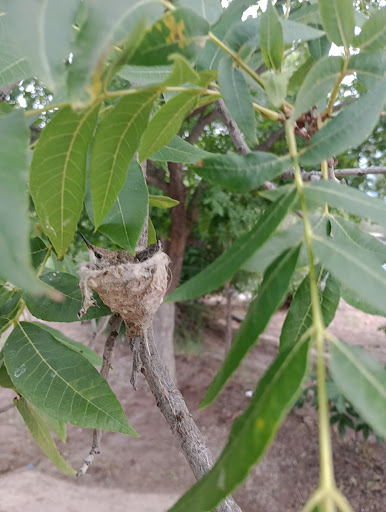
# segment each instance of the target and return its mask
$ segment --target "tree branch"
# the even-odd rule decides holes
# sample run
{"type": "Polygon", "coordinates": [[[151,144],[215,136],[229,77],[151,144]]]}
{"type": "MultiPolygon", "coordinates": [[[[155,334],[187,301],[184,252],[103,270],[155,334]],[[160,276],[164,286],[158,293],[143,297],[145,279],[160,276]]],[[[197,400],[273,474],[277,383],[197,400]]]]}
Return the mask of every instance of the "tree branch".
{"type": "Polygon", "coordinates": [[[156,167],[151,161],[147,161],[147,166],[146,181],[148,185],[153,185],[163,191],[167,194],[169,193],[169,184],[164,181],[166,175],[163,169],[156,167]]]}
{"type": "Polygon", "coordinates": [[[274,144],[279,140],[280,140],[285,137],[285,130],[286,129],[282,128],[276,132],[272,133],[264,142],[257,146],[256,150],[260,151],[264,151],[266,152],[270,150],[273,145],[274,144]]]}
{"type": "MultiPolygon", "coordinates": [[[[386,166],[376,166],[363,169],[359,168],[343,169],[335,169],[334,172],[336,178],[340,178],[360,176],[371,175],[371,174],[378,175],[386,174],[386,166]]],[[[322,177],[322,173],[319,171],[302,171],[301,174],[303,181],[311,181],[323,178],[322,177]]],[[[286,179],[294,179],[294,170],[289,170],[281,174],[281,178],[286,179]]]]}
{"type": "Polygon", "coordinates": [[[194,145],[197,141],[202,132],[206,125],[210,124],[212,122],[220,116],[220,113],[216,109],[211,112],[205,116],[203,115],[199,118],[196,124],[192,130],[189,136],[186,140],[191,144],[194,145]]]}

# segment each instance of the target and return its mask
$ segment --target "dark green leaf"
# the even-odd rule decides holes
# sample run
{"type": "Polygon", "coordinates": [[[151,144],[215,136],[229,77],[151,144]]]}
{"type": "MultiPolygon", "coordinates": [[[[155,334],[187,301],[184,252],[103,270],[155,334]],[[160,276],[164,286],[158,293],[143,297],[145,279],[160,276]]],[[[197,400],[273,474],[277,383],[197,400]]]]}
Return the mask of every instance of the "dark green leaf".
{"type": "MultiPolygon", "coordinates": [[[[32,315],[40,319],[48,321],[65,322],[73,322],[78,320],[77,315],[83,304],[81,292],[79,285],[79,278],[63,272],[56,272],[52,273],[46,273],[40,278],[44,283],[50,287],[61,292],[64,297],[63,302],[56,302],[47,297],[41,298],[28,295],[24,297],[28,308],[32,315]]],[[[110,309],[101,302],[98,297],[96,307],[90,308],[83,319],[87,319],[98,318],[104,316],[111,315],[110,309]]]]}
{"type": "Polygon", "coordinates": [[[176,301],[192,299],[205,294],[220,287],[227,282],[252,255],[260,247],[271,237],[291,206],[295,199],[296,195],[296,191],[292,188],[276,202],[269,206],[251,231],[237,239],[229,249],[201,272],[190,280],[177,288],[167,299],[167,301],[176,301]]]}
{"type": "Polygon", "coordinates": [[[268,2],[268,7],[266,12],[261,16],[260,33],[260,46],[264,61],[267,66],[276,70],[280,70],[284,51],[283,32],[281,23],[276,10],[273,6],[271,2],[268,2]]]}
{"type": "MultiPolygon", "coordinates": [[[[310,279],[308,274],[297,289],[292,301],[281,332],[280,341],[280,351],[285,350],[297,343],[305,332],[312,326],[312,313],[310,289],[310,279]]],[[[340,289],[339,284],[323,267],[317,266],[316,271],[317,280],[319,295],[322,311],[323,319],[325,327],[328,327],[335,315],[336,310],[339,304],[340,294],[340,289]]]]}
{"type": "Polygon", "coordinates": [[[42,239],[38,237],[30,238],[30,252],[33,266],[36,270],[40,266],[44,259],[47,253],[48,248],[42,239]]]}
{"type": "Polygon", "coordinates": [[[99,106],[90,108],[80,113],[73,111],[69,106],[59,110],[41,134],[32,159],[29,184],[36,211],[41,221],[42,228],[51,241],[60,259],[63,257],[69,244],[72,240],[82,211],[85,192],[87,155],[89,144],[97,121],[99,106]]]}
{"type": "Polygon", "coordinates": [[[363,24],[361,32],[354,40],[354,46],[360,48],[361,52],[373,52],[385,49],[386,41],[386,10],[384,7],[374,12],[373,12],[369,19],[363,24]]]}
{"type": "Polygon", "coordinates": [[[345,210],[353,214],[364,218],[368,218],[386,227],[386,206],[384,202],[377,198],[371,197],[362,192],[351,187],[345,186],[339,183],[323,180],[319,181],[305,184],[304,191],[307,203],[321,206],[326,203],[331,206],[340,209],[345,210]]]}
{"type": "Polygon", "coordinates": [[[224,56],[221,60],[218,69],[218,84],[225,103],[230,113],[244,134],[251,145],[255,145],[257,141],[256,136],[256,120],[251,98],[247,84],[240,70],[233,64],[233,60],[228,56],[224,56]]]}
{"type": "Polygon", "coordinates": [[[361,347],[356,347],[346,344],[336,338],[331,345],[331,357],[330,368],[331,374],[337,386],[347,399],[355,408],[376,433],[386,439],[386,372],[384,366],[380,362],[376,360],[361,347]]]}
{"type": "Polygon", "coordinates": [[[139,152],[139,162],[144,161],[168,143],[177,133],[180,128],[185,117],[196,104],[200,91],[194,92],[183,92],[174,97],[161,107],[150,121],[143,135],[139,152]]]}
{"type": "Polygon", "coordinates": [[[55,418],[80,427],[109,430],[135,436],[136,434],[129,424],[120,404],[106,382],[95,368],[83,357],[61,343],[47,331],[38,326],[25,322],[17,325],[7,340],[3,350],[5,363],[10,377],[21,394],[38,409],[55,418]]]}
{"type": "Polygon", "coordinates": [[[60,454],[51,436],[46,423],[40,415],[38,411],[32,408],[25,399],[22,397],[16,401],[16,406],[31,434],[37,445],[41,448],[44,453],[53,463],[58,469],[64,473],[72,476],[76,476],[76,471],[67,464],[60,454]]]}
{"type": "Polygon", "coordinates": [[[211,404],[221,391],[227,381],[238,367],[243,359],[251,348],[255,345],[259,337],[264,331],[271,317],[283,303],[286,297],[291,278],[295,269],[300,251],[300,245],[283,252],[269,267],[266,272],[260,289],[258,295],[253,301],[250,306],[246,317],[232,342],[232,344],[223,364],[211,384],[201,404],[201,409],[211,404]]]}
{"type": "Polygon", "coordinates": [[[3,388],[14,389],[14,385],[9,376],[3,360],[1,358],[0,360],[0,388],[3,388]]]}
{"type": "Polygon", "coordinates": [[[291,158],[287,155],[281,157],[277,157],[273,154],[262,152],[252,152],[243,156],[231,153],[224,155],[214,155],[203,159],[203,167],[199,166],[195,169],[197,174],[210,181],[237,192],[246,192],[260,187],[266,180],[270,180],[278,176],[283,170],[291,167],[291,158]]]}
{"type": "Polygon", "coordinates": [[[202,150],[192,145],[180,137],[175,136],[171,141],[158,151],[151,156],[150,159],[156,161],[166,161],[181,163],[195,163],[211,154],[206,151],[202,150]]]}
{"type": "Polygon", "coordinates": [[[245,479],[250,469],[262,456],[272,440],[286,413],[298,394],[307,369],[307,362],[309,345],[308,341],[303,340],[289,350],[284,352],[279,355],[260,381],[248,409],[234,423],[226,446],[212,470],[199,481],[171,508],[169,512],[187,512],[208,511],[212,510],[245,479]]]}
{"type": "Polygon", "coordinates": [[[311,56],[314,60],[318,60],[328,55],[331,47],[331,43],[325,35],[319,38],[312,40],[308,42],[308,49],[311,56]]]}
{"type": "Polygon", "coordinates": [[[310,147],[300,158],[301,165],[312,165],[330,157],[334,155],[338,155],[351,148],[357,146],[369,137],[377,123],[386,98],[386,88],[385,83],[381,81],[377,81],[371,89],[358,100],[354,103],[346,108],[312,137],[310,147]]]}
{"type": "Polygon", "coordinates": [[[289,81],[288,86],[288,95],[294,95],[298,90],[304,81],[307,75],[314,63],[314,60],[309,56],[306,61],[293,73],[289,81]]]}
{"type": "Polygon", "coordinates": [[[123,97],[112,110],[106,113],[97,130],[91,154],[89,181],[94,213],[94,224],[97,229],[112,207],[114,202],[125,183],[129,164],[137,150],[140,139],[146,127],[155,100],[160,93],[156,90],[148,90],[123,97]]]}
{"type": "Polygon", "coordinates": [[[154,195],[150,195],[149,198],[149,206],[165,209],[171,208],[179,204],[179,201],[177,201],[171,198],[166,196],[154,195]]]}
{"type": "Polygon", "coordinates": [[[28,224],[27,211],[28,206],[27,185],[27,149],[29,138],[29,132],[24,120],[23,111],[19,109],[0,119],[0,255],[0,274],[15,285],[35,293],[42,290],[34,276],[29,256],[28,224]]]}
{"type": "Polygon", "coordinates": [[[386,51],[368,54],[362,53],[350,57],[348,64],[348,73],[357,73],[359,79],[366,83],[367,88],[371,88],[375,80],[379,80],[384,81],[386,77],[386,51]]]}
{"type": "Polygon", "coordinates": [[[321,20],[324,28],[330,40],[338,46],[343,46],[348,49],[350,44],[354,38],[354,10],[352,0],[319,0],[319,5],[321,20]]]}

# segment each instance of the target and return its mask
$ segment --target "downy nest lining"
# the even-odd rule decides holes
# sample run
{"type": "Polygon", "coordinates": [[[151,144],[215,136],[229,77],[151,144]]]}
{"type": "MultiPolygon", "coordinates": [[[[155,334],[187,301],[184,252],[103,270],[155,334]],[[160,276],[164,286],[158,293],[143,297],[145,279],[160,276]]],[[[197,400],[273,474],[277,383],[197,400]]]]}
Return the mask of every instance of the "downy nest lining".
{"type": "Polygon", "coordinates": [[[125,322],[128,338],[145,335],[147,329],[151,326],[154,315],[162,302],[168,286],[168,272],[169,258],[162,250],[143,262],[128,262],[116,265],[112,265],[99,270],[90,269],[88,264],[82,265],[78,271],[80,278],[80,286],[83,297],[83,306],[78,315],[79,319],[86,313],[88,309],[96,304],[92,290],[96,291],[104,304],[110,307],[113,313],[118,313],[125,322]]]}

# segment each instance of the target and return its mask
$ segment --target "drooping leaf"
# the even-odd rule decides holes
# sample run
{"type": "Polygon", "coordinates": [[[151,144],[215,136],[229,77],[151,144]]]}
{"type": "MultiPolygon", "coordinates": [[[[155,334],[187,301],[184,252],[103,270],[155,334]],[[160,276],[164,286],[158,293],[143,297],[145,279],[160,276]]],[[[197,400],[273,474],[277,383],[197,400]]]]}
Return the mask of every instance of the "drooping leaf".
{"type": "Polygon", "coordinates": [[[12,380],[22,396],[38,409],[55,418],[80,427],[109,430],[135,436],[135,432],[129,424],[120,404],[107,383],[90,363],[73,350],[61,343],[47,331],[36,325],[27,322],[23,322],[17,325],[7,340],[3,349],[5,365],[12,380]]]}
{"type": "Polygon", "coordinates": [[[72,26],[78,6],[80,0],[68,0],[64,2],[60,0],[37,0],[33,1],[27,0],[13,0],[7,3],[8,35],[19,49],[20,56],[25,58],[29,64],[32,72],[53,92],[59,85],[63,83],[66,70],[66,61],[70,53],[70,47],[73,36],[73,30],[72,26]]]}
{"type": "Polygon", "coordinates": [[[260,381],[248,408],[234,423],[227,443],[222,453],[211,471],[199,480],[168,512],[187,512],[208,511],[212,510],[244,480],[253,465],[257,463],[269,445],[283,420],[286,412],[296,398],[307,370],[307,361],[309,344],[308,340],[303,340],[279,355],[260,381]]]}
{"type": "Polygon", "coordinates": [[[327,94],[332,91],[337,79],[343,68],[344,61],[342,57],[324,57],[315,63],[307,74],[298,93],[292,118],[295,121],[301,114],[306,112],[316,105],[322,100],[324,100],[327,94]]]}
{"type": "Polygon", "coordinates": [[[1,358],[0,361],[0,388],[15,389],[14,385],[9,376],[3,360],[1,358]]]}
{"type": "MultiPolygon", "coordinates": [[[[28,309],[32,315],[43,320],[57,322],[74,322],[78,320],[77,315],[83,304],[81,292],[79,285],[79,278],[64,272],[50,272],[42,275],[41,280],[49,287],[61,292],[63,295],[63,302],[57,302],[47,297],[41,298],[28,295],[24,296],[28,309]]],[[[97,305],[89,309],[87,313],[83,318],[86,319],[98,318],[104,316],[111,315],[110,309],[101,302],[99,298],[95,295],[97,301],[97,305]]]]}
{"type": "Polygon", "coordinates": [[[361,52],[373,52],[385,49],[386,41],[386,10],[384,7],[372,13],[370,17],[363,25],[360,34],[354,39],[354,46],[360,48],[361,52]]]}
{"type": "Polygon", "coordinates": [[[367,251],[343,242],[326,238],[316,238],[313,242],[314,252],[320,261],[333,275],[337,279],[344,284],[347,288],[363,297],[365,301],[374,307],[386,312],[386,305],[384,299],[386,292],[386,272],[377,258],[367,251]]]}
{"type": "Polygon", "coordinates": [[[351,148],[357,146],[367,139],[376,125],[383,107],[386,97],[386,88],[384,82],[378,80],[361,98],[351,105],[347,107],[312,137],[310,147],[300,158],[301,165],[312,165],[328,158],[334,155],[338,155],[351,148]]]}
{"type": "Polygon", "coordinates": [[[354,38],[354,10],[352,0],[319,0],[319,7],[322,24],[330,40],[338,46],[343,46],[348,49],[354,38]]]}
{"type": "Polygon", "coordinates": [[[300,40],[303,41],[309,41],[314,40],[323,36],[324,32],[318,29],[299,22],[295,21],[291,19],[279,18],[282,27],[284,44],[291,44],[300,40]]]}
{"type": "Polygon", "coordinates": [[[247,84],[240,70],[234,66],[233,61],[230,56],[224,56],[221,60],[218,69],[218,84],[225,103],[230,113],[244,134],[251,145],[255,145],[257,141],[256,136],[256,120],[251,98],[247,84]]]}
{"type": "Polygon", "coordinates": [[[86,170],[88,146],[90,141],[97,121],[99,106],[90,108],[80,113],[73,111],[70,107],[66,107],[57,112],[52,120],[42,132],[32,158],[29,184],[36,211],[40,219],[42,228],[51,241],[57,253],[59,258],[63,258],[67,248],[74,236],[83,207],[86,179],[86,170]]]}
{"type": "Polygon", "coordinates": [[[281,23],[276,10],[272,5],[272,3],[268,1],[268,7],[266,12],[261,16],[260,33],[260,46],[264,61],[268,68],[272,68],[275,70],[280,70],[284,51],[283,32],[281,23]]]}
{"type": "Polygon", "coordinates": [[[73,60],[68,73],[68,86],[70,99],[74,101],[87,101],[87,88],[93,76],[95,83],[96,90],[92,92],[92,96],[99,92],[98,87],[98,73],[101,74],[106,53],[113,44],[123,41],[136,25],[145,18],[148,25],[160,17],[163,11],[161,0],[133,0],[129,2],[122,0],[113,0],[107,3],[103,0],[88,0],[87,5],[87,17],[81,26],[72,49],[73,60]]]}
{"type": "Polygon", "coordinates": [[[377,198],[371,197],[364,193],[351,187],[345,186],[339,183],[325,180],[305,184],[304,192],[306,197],[306,201],[310,204],[322,206],[323,204],[327,204],[333,207],[344,210],[364,218],[368,218],[386,227],[386,207],[384,202],[377,198]]]}
{"type": "Polygon", "coordinates": [[[211,404],[221,391],[227,381],[238,367],[243,359],[251,348],[255,345],[259,337],[264,331],[271,317],[284,302],[293,273],[295,269],[300,251],[300,244],[282,253],[269,267],[266,272],[260,289],[258,295],[253,301],[250,306],[246,317],[232,342],[232,344],[223,364],[212,382],[201,404],[201,409],[211,404]]]}
{"type": "Polygon", "coordinates": [[[153,66],[142,66],[128,65],[119,70],[118,75],[128,81],[136,84],[145,85],[157,84],[162,82],[167,79],[171,72],[173,68],[171,65],[153,66]]]}
{"type": "Polygon", "coordinates": [[[16,406],[31,434],[37,445],[41,448],[44,453],[53,463],[58,469],[64,473],[72,476],[76,476],[76,471],[67,464],[60,454],[51,436],[46,423],[40,415],[38,411],[31,407],[25,399],[22,397],[16,401],[16,406]]]}
{"type": "Polygon", "coordinates": [[[147,159],[171,140],[178,132],[185,117],[196,104],[200,91],[182,92],[171,99],[159,109],[149,123],[143,135],[139,152],[139,161],[141,162],[147,159]]]}
{"type": "Polygon", "coordinates": [[[0,275],[17,286],[35,293],[42,290],[37,279],[34,277],[29,255],[29,250],[27,212],[28,207],[27,186],[27,150],[29,134],[24,118],[22,110],[17,110],[0,119],[0,255],[0,275]]]}
{"type": "Polygon", "coordinates": [[[80,342],[71,339],[66,336],[60,331],[40,322],[30,322],[31,324],[36,325],[41,328],[49,332],[57,340],[75,351],[80,354],[84,357],[94,366],[101,366],[103,362],[102,356],[100,356],[89,347],[80,342]]]}
{"type": "Polygon", "coordinates": [[[224,155],[219,154],[204,158],[203,165],[196,168],[197,174],[210,181],[236,192],[245,192],[256,189],[263,184],[266,180],[270,180],[278,176],[283,170],[291,167],[291,159],[288,154],[282,157],[277,157],[273,154],[262,152],[252,152],[243,156],[231,153],[224,155]]]}
{"type": "Polygon", "coordinates": [[[179,201],[177,201],[171,198],[166,196],[154,195],[150,195],[149,198],[149,206],[165,209],[171,208],[179,204],[179,201]]]}
{"type": "MultiPolygon", "coordinates": [[[[303,280],[296,291],[287,314],[281,333],[280,340],[280,351],[285,350],[297,343],[303,335],[312,325],[312,312],[309,274],[303,280]]],[[[339,304],[340,294],[340,287],[338,282],[323,267],[317,266],[316,271],[317,281],[323,319],[325,327],[328,327],[335,315],[336,310],[339,304]]]]}
{"type": "Polygon", "coordinates": [[[252,229],[252,230],[238,238],[229,249],[201,272],[175,290],[168,296],[167,301],[176,301],[192,299],[210,292],[218,288],[227,282],[252,255],[260,247],[271,237],[295,199],[296,195],[296,191],[292,188],[276,202],[270,205],[252,229]]]}
{"type": "Polygon", "coordinates": [[[91,154],[89,179],[94,215],[94,224],[97,229],[108,213],[125,183],[129,165],[138,147],[140,139],[146,127],[155,100],[159,94],[158,90],[148,90],[123,97],[112,110],[106,113],[97,130],[91,154]]]}
{"type": "Polygon", "coordinates": [[[48,426],[63,443],[65,443],[67,439],[66,425],[64,421],[58,420],[39,411],[39,415],[43,418],[48,426]]]}
{"type": "Polygon", "coordinates": [[[386,439],[386,371],[384,365],[375,359],[361,347],[351,346],[337,339],[331,343],[331,355],[330,370],[334,381],[341,392],[354,407],[377,434],[386,439]]]}
{"type": "Polygon", "coordinates": [[[192,145],[180,137],[175,136],[170,142],[151,156],[150,159],[156,161],[167,161],[180,163],[195,163],[210,155],[210,153],[192,145]]]}
{"type": "Polygon", "coordinates": [[[215,23],[221,15],[223,10],[221,4],[221,0],[201,0],[199,3],[195,0],[178,0],[178,5],[182,7],[187,7],[191,9],[195,12],[200,16],[205,19],[211,24],[215,23]]]}
{"type": "MultiPolygon", "coordinates": [[[[148,191],[144,177],[141,168],[137,162],[133,159],[130,163],[125,183],[114,202],[112,207],[102,222],[98,229],[117,245],[135,255],[135,249],[145,222],[148,208],[148,191]]],[[[88,208],[89,214],[91,213],[88,208]]]]}

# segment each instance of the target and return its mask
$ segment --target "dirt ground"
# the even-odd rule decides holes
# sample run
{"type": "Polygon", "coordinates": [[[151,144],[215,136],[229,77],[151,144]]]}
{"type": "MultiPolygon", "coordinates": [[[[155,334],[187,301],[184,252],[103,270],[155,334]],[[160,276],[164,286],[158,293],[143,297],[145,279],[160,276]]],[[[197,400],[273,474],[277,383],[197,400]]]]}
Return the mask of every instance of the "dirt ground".
{"type": "MultiPolygon", "coordinates": [[[[0,414],[0,512],[70,512],[101,511],[120,512],[165,512],[194,481],[189,469],[157,407],[143,377],[139,381],[139,389],[136,393],[130,386],[131,356],[127,343],[123,341],[117,346],[110,383],[119,398],[132,425],[140,435],[139,439],[111,433],[104,433],[101,453],[84,477],[76,481],[62,475],[36,446],[15,409],[0,414]]],[[[212,325],[204,331],[202,348],[198,354],[178,353],[177,358],[178,384],[193,415],[215,456],[220,455],[233,421],[249,404],[245,391],[254,389],[257,381],[277,353],[279,335],[285,312],[279,312],[273,317],[265,333],[215,403],[204,411],[198,411],[198,406],[224,355],[222,323],[217,310],[212,316],[212,325]]],[[[315,411],[306,407],[289,414],[272,445],[259,465],[254,467],[244,485],[233,495],[244,512],[299,512],[318,482],[318,442],[317,419],[315,411]]],[[[386,512],[386,445],[379,446],[371,436],[367,442],[359,435],[349,434],[341,441],[334,429],[333,436],[335,473],[338,486],[343,490],[356,512],[386,512]]],[[[361,313],[342,302],[331,328],[336,335],[349,342],[363,345],[386,364],[386,335],[377,329],[386,323],[385,319],[361,313]]],[[[73,467],[78,468],[91,446],[91,431],[69,426],[67,444],[57,441],[61,453],[73,467]]],[[[53,324],[57,329],[60,325],[66,334],[80,341],[88,341],[90,337],[89,325],[53,324]]],[[[14,393],[8,390],[0,390],[0,408],[13,400],[14,393]]],[[[103,344],[102,336],[97,342],[96,349],[100,354],[103,344]]],[[[235,313],[244,315],[244,307],[236,306],[235,313]]]]}

